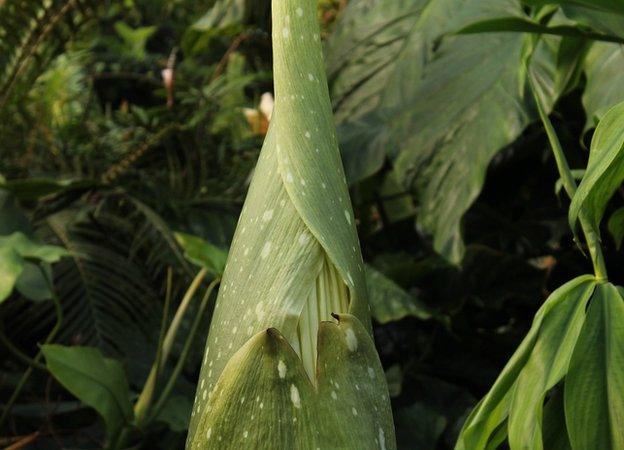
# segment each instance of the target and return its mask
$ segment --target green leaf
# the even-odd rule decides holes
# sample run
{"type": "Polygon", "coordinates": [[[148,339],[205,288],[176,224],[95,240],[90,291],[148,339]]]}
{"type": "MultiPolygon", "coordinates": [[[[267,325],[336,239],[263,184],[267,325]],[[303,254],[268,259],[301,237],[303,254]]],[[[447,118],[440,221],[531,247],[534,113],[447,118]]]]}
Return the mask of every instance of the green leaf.
{"type": "Polygon", "coordinates": [[[624,39],[620,37],[605,34],[589,32],[575,26],[567,25],[563,25],[549,26],[538,23],[528,18],[520,17],[501,17],[472,23],[460,29],[456,34],[470,34],[492,32],[519,32],[563,36],[581,38],[586,38],[601,41],[623,43],[624,39]]]}
{"type": "Polygon", "coordinates": [[[577,450],[592,450],[596,449],[613,450],[624,448],[624,301],[615,286],[607,283],[598,285],[588,310],[586,319],[573,354],[565,384],[565,416],[572,449],[577,450]]]}
{"type": "MultiPolygon", "coordinates": [[[[577,278],[560,287],[552,293],[536,314],[530,330],[499,376],[491,389],[470,414],[463,427],[456,445],[455,450],[480,450],[488,448],[488,443],[497,436],[500,431],[500,427],[508,418],[511,405],[514,400],[514,391],[523,372],[530,360],[532,365],[538,362],[541,354],[540,350],[549,345],[543,338],[542,332],[546,330],[548,335],[560,325],[563,317],[568,317],[570,311],[581,307],[587,299],[595,285],[595,278],[589,275],[585,275],[577,278]],[[537,349],[537,355],[533,356],[534,349],[537,349]]],[[[525,377],[522,383],[527,382],[525,377]]]]}
{"type": "Polygon", "coordinates": [[[621,207],[612,213],[608,221],[607,226],[610,233],[615,243],[616,248],[618,251],[621,247],[622,241],[624,238],[624,207],[621,207]]]}
{"type": "Polygon", "coordinates": [[[624,101],[624,81],[620,75],[624,70],[624,49],[622,45],[607,43],[593,43],[583,63],[583,68],[587,81],[582,97],[583,105],[586,112],[586,118],[585,130],[595,127],[604,116],[608,110],[618,103],[624,101]]]}
{"type": "Polygon", "coordinates": [[[7,299],[12,292],[16,282],[23,269],[24,261],[14,248],[6,246],[0,246],[0,303],[7,299]]]}
{"type": "Polygon", "coordinates": [[[101,415],[105,422],[108,436],[114,436],[123,425],[127,425],[132,421],[133,415],[129,387],[121,364],[116,360],[103,357],[99,349],[87,347],[68,347],[52,344],[54,345],[43,345],[42,350],[46,360],[46,365],[52,374],[67,390],[84,403],[92,407],[101,415]]]}
{"type": "Polygon", "coordinates": [[[533,6],[540,6],[549,4],[553,5],[554,4],[564,6],[581,6],[601,11],[617,13],[618,14],[624,14],[624,4],[618,0],[522,0],[523,3],[533,6]]]}
{"type": "MultiPolygon", "coordinates": [[[[65,321],[58,337],[59,341],[68,342],[75,336],[80,336],[82,344],[100,347],[106,354],[124,356],[135,346],[145,348],[153,334],[154,327],[158,326],[159,304],[153,281],[146,272],[145,261],[138,262],[131,255],[127,240],[118,234],[120,222],[133,233],[138,233],[137,239],[144,239],[145,253],[151,258],[156,258],[149,252],[153,249],[160,255],[168,255],[168,248],[152,236],[152,229],[143,225],[143,218],[138,219],[141,226],[132,226],[137,222],[121,222],[118,215],[111,220],[104,214],[97,217],[97,221],[76,219],[73,214],[65,212],[47,218],[46,223],[54,237],[66,248],[71,250],[71,255],[58,263],[54,271],[54,285],[61,302],[65,316],[73,319],[65,321]]],[[[25,314],[17,317],[15,330],[27,335],[35,330],[48,327],[55,316],[49,313],[45,316],[25,314]]]]}
{"type": "Polygon", "coordinates": [[[598,32],[615,36],[624,37],[624,31],[621,26],[624,22],[624,16],[619,14],[614,14],[610,12],[583,6],[569,2],[561,7],[566,16],[582,27],[592,29],[598,32]]]}
{"type": "Polygon", "coordinates": [[[122,21],[117,21],[114,25],[115,30],[124,43],[125,44],[127,53],[137,59],[142,60],[147,56],[146,47],[147,42],[157,30],[157,26],[151,26],[132,28],[122,21]]]}
{"type": "MultiPolygon", "coordinates": [[[[480,193],[490,161],[500,150],[514,141],[535,116],[532,99],[527,90],[525,59],[532,37],[511,33],[491,33],[479,35],[444,36],[472,22],[499,17],[527,18],[515,1],[485,0],[469,0],[460,4],[447,0],[378,1],[372,4],[363,0],[350,2],[338,27],[328,44],[328,65],[338,120],[342,123],[345,164],[353,183],[380,169],[386,158],[390,159],[402,185],[413,190],[419,203],[417,222],[419,228],[432,236],[435,250],[454,263],[458,263],[465,252],[460,227],[463,215],[480,193]]],[[[554,90],[555,67],[553,54],[558,41],[552,39],[538,43],[529,68],[537,74],[548,106],[557,94],[554,90]]]]}
{"type": "Polygon", "coordinates": [[[69,252],[61,247],[43,244],[39,244],[34,242],[21,232],[15,232],[7,236],[0,236],[0,248],[13,248],[15,252],[25,259],[29,259],[38,260],[49,263],[53,263],[58,262],[61,258],[69,256],[69,252]]]}
{"type": "MultiPolygon", "coordinates": [[[[41,274],[37,268],[38,274],[33,274],[33,264],[29,260],[39,262],[53,263],[58,262],[61,258],[70,255],[67,251],[60,247],[35,243],[19,230],[7,236],[0,236],[0,303],[6,299],[11,293],[21,277],[23,270],[27,269],[28,271],[25,276],[34,281],[34,277],[39,277],[41,274]]],[[[29,281],[24,279],[19,282],[19,286],[22,290],[26,289],[26,296],[38,300],[45,298],[50,298],[47,286],[45,294],[39,288],[37,293],[33,289],[29,290],[25,284],[29,281]]]]}
{"type": "Polygon", "coordinates": [[[327,86],[315,0],[282,0],[273,2],[273,50],[275,103],[272,118],[231,246],[208,337],[187,439],[187,448],[205,448],[207,440],[222,436],[224,448],[289,448],[308,447],[361,448],[377,439],[379,447],[396,448],[387,386],[372,340],[365,272],[357,236],[355,220],[339,152],[327,86]],[[345,401],[334,401],[334,396],[345,396],[345,401]],[[329,322],[340,316],[340,324],[329,322]],[[350,433],[357,425],[358,433],[350,433]]]}
{"type": "Polygon", "coordinates": [[[543,448],[548,449],[567,450],[571,450],[565,421],[564,404],[564,391],[563,386],[559,386],[546,403],[544,407],[542,433],[543,431],[543,448]]]}
{"type": "Polygon", "coordinates": [[[584,320],[586,305],[594,290],[594,284],[590,282],[570,293],[566,299],[551,312],[540,328],[538,337],[529,357],[516,382],[509,409],[508,437],[510,449],[543,449],[542,432],[543,405],[547,392],[559,382],[566,374],[571,356],[584,320]]]}
{"type": "Polygon", "coordinates": [[[381,385],[385,390],[384,376],[371,337],[356,317],[341,314],[338,323],[322,322],[319,331],[319,363],[314,385],[310,381],[299,357],[284,337],[275,328],[259,332],[240,348],[227,363],[214,389],[204,386],[198,390],[198,397],[209,398],[210,402],[201,402],[194,412],[201,415],[195,435],[187,446],[188,450],[210,448],[231,449],[250,448],[259,449],[334,448],[360,450],[365,448],[394,449],[393,428],[388,401],[378,394],[381,385]],[[209,413],[201,414],[206,406],[210,408],[209,413]]]}
{"type": "Polygon", "coordinates": [[[184,256],[192,263],[210,270],[214,273],[220,275],[223,273],[227,258],[227,251],[221,249],[217,247],[197,236],[192,235],[180,232],[176,232],[174,235],[178,243],[184,251],[184,256]]]}
{"type": "Polygon", "coordinates": [[[412,316],[424,320],[430,319],[432,314],[428,307],[418,299],[406,291],[390,279],[372,267],[367,265],[366,268],[366,278],[372,317],[379,323],[384,324],[392,321],[396,321],[408,316],[412,316]]]}
{"type": "Polygon", "coordinates": [[[7,181],[0,183],[0,188],[8,190],[12,192],[19,201],[35,201],[46,196],[72,190],[83,190],[91,188],[97,185],[94,181],[88,180],[60,180],[40,178],[30,178],[26,179],[19,179],[7,181]]]}
{"type": "Polygon", "coordinates": [[[39,301],[48,300],[52,298],[52,293],[47,281],[42,272],[44,269],[48,275],[48,279],[52,280],[52,273],[49,265],[44,265],[40,266],[26,260],[22,271],[16,282],[15,287],[19,293],[30,300],[39,301]]]}
{"type": "Polygon", "coordinates": [[[596,230],[598,229],[608,201],[624,179],[624,101],[610,109],[600,122],[592,138],[589,161],[585,174],[572,200],[569,211],[569,223],[572,229],[576,230],[576,224],[581,209],[586,213],[589,220],[596,230]]]}

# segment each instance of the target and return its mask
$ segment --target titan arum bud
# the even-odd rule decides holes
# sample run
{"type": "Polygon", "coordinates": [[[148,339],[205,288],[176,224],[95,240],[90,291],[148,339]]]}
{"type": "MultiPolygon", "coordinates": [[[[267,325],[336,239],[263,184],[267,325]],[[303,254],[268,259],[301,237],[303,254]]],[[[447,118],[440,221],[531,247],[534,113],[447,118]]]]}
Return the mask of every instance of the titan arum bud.
{"type": "Polygon", "coordinates": [[[372,338],[364,270],[349,195],[336,139],[318,29],[315,0],[277,0],[273,2],[273,32],[275,105],[271,123],[233,240],[210,329],[191,418],[187,449],[396,449],[389,398],[384,375],[372,338]]]}

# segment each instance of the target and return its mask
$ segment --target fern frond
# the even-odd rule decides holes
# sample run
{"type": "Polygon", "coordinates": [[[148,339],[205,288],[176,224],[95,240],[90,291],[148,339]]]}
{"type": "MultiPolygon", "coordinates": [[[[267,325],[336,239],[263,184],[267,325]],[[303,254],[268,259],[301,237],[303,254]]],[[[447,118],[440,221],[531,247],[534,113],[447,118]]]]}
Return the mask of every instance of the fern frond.
{"type": "Polygon", "coordinates": [[[91,0],[9,0],[0,5],[0,109],[4,106],[17,83],[24,78],[31,80],[44,69],[59,47],[65,44],[90,17],[94,8],[91,0]],[[29,70],[33,73],[28,74],[29,70]]]}

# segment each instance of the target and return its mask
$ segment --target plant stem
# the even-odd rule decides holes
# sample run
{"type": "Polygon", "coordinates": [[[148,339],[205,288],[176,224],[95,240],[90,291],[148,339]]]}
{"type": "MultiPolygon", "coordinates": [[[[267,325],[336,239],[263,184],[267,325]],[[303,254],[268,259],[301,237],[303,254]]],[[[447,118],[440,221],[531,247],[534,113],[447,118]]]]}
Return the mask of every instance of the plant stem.
{"type": "Polygon", "coordinates": [[[156,360],[151,369],[144,387],[134,408],[136,425],[140,427],[145,419],[149,410],[157,379],[167,360],[180,325],[184,315],[193,297],[207,274],[207,269],[202,268],[194,278],[186,292],[163,339],[159,343],[156,360]]]}
{"type": "MultiPolygon", "coordinates": [[[[547,134],[550,145],[556,161],[557,166],[564,188],[570,199],[576,194],[577,186],[573,176],[561,145],[554,128],[549,118],[544,109],[529,70],[527,69],[528,77],[531,90],[536,103],[539,114],[547,134]]],[[[599,237],[597,230],[593,227],[582,209],[579,214],[579,219],[593,265],[596,278],[600,280],[607,280],[607,272],[599,237]]]]}
{"type": "Polygon", "coordinates": [[[152,420],[158,416],[165,404],[174,387],[177,380],[183,368],[187,358],[196,333],[198,329],[212,293],[217,284],[220,282],[220,278],[216,277],[209,285],[202,299],[194,321],[179,358],[174,370],[165,387],[160,397],[157,401],[150,416],[150,420],[152,420]]]}
{"type": "MultiPolygon", "coordinates": [[[[49,344],[55,338],[61,327],[63,319],[63,313],[59,297],[55,292],[52,282],[43,268],[40,266],[41,271],[52,294],[52,299],[54,303],[57,320],[52,330],[44,342],[44,345],[49,344]]],[[[28,379],[33,371],[34,365],[30,365],[19,380],[15,390],[5,406],[1,416],[0,417],[0,429],[1,429],[13,405],[19,396],[28,379]]],[[[40,349],[37,354],[33,359],[34,363],[38,364],[43,355],[42,351],[40,349]]]]}
{"type": "Polygon", "coordinates": [[[135,416],[136,423],[140,424],[149,408],[155,389],[157,380],[161,372],[161,364],[163,357],[163,344],[167,327],[171,297],[172,283],[172,270],[170,266],[167,271],[167,281],[165,299],[163,310],[163,314],[157,348],[155,363],[151,369],[147,379],[137,401],[134,406],[135,416]]]}

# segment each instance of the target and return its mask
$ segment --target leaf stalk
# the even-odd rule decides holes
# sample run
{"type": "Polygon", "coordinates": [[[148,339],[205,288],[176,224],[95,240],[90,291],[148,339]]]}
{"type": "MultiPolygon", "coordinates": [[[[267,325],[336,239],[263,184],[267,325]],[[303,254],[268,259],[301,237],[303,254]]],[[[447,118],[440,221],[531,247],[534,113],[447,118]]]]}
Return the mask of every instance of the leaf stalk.
{"type": "MultiPolygon", "coordinates": [[[[557,166],[562,182],[564,189],[571,200],[577,189],[577,185],[570,168],[564,152],[555,130],[543,106],[530,72],[527,67],[528,77],[531,91],[533,95],[538,111],[541,120],[545,129],[557,166]]],[[[585,238],[592,262],[596,278],[601,281],[606,281],[608,277],[600,240],[599,235],[597,231],[588,219],[584,211],[580,211],[579,216],[579,221],[585,238]]]]}

